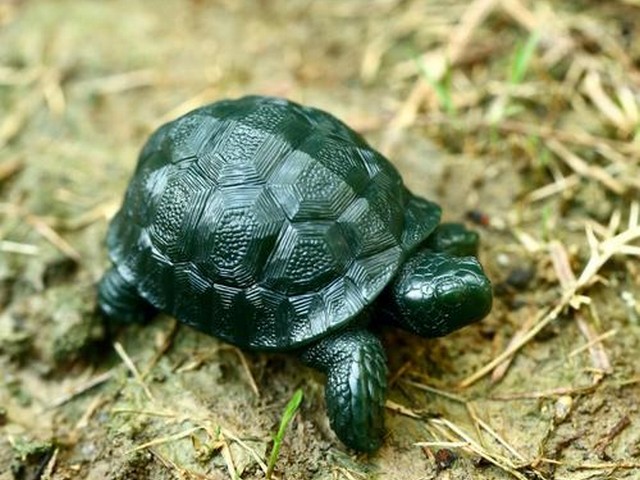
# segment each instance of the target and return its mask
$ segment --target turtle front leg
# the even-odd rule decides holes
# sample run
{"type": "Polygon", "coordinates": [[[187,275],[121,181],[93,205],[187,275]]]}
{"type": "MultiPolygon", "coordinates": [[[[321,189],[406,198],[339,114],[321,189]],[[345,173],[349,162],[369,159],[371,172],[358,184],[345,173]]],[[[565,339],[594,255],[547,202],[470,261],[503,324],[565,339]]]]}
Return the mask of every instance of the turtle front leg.
{"type": "Polygon", "coordinates": [[[311,345],[301,352],[301,359],[306,364],[327,374],[325,393],[326,403],[331,426],[343,443],[353,449],[366,452],[373,452],[381,446],[384,433],[384,407],[387,386],[386,377],[387,370],[385,353],[379,340],[370,332],[364,329],[351,329],[337,332],[311,345]]]}
{"type": "Polygon", "coordinates": [[[148,318],[152,313],[153,309],[138,293],[136,288],[125,280],[120,274],[115,267],[111,267],[104,275],[100,281],[98,287],[98,305],[101,311],[111,320],[118,323],[131,323],[142,322],[148,318]]]}
{"type": "Polygon", "coordinates": [[[441,223],[426,241],[425,246],[432,250],[439,252],[446,253],[452,256],[460,257],[469,256],[477,256],[479,245],[479,236],[477,232],[467,229],[463,224],[457,223],[441,223]]]}

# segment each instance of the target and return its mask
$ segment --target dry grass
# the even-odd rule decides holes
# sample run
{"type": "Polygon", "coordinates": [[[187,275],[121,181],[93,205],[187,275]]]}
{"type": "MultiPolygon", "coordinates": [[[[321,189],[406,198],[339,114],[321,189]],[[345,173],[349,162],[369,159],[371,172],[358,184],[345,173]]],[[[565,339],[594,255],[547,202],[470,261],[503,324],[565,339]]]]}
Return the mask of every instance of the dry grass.
{"type": "MultiPolygon", "coordinates": [[[[494,385],[502,380],[515,354],[533,343],[540,332],[556,321],[574,318],[587,344],[570,353],[569,357],[588,349],[592,363],[593,384],[584,387],[554,388],[547,392],[530,392],[533,397],[577,396],[596,394],[602,381],[615,375],[603,339],[614,336],[616,329],[598,335],[599,326],[585,319],[603,306],[590,293],[613,287],[600,272],[613,259],[634,262],[639,253],[638,203],[626,199],[637,198],[640,154],[640,83],[637,52],[630,52],[620,31],[616,34],[592,11],[570,12],[557,5],[540,2],[476,0],[470,4],[443,44],[421,55],[422,63],[433,70],[415,69],[416,80],[391,125],[387,139],[399,139],[398,129],[419,125],[448,139],[452,127],[463,140],[457,148],[474,156],[506,155],[514,159],[513,165],[526,175],[542,168],[553,181],[547,185],[531,185],[507,216],[497,219],[490,204],[485,207],[498,228],[522,239],[522,245],[542,267],[551,265],[559,284],[557,298],[549,308],[541,308],[513,334],[505,349],[458,384],[464,390],[491,373],[494,385]],[[578,214],[586,232],[581,239],[561,228],[562,218],[576,215],[555,210],[549,221],[560,227],[552,231],[537,232],[527,225],[527,209],[540,209],[539,201],[570,210],[583,187],[595,184],[608,195],[610,222],[603,227],[586,212],[578,214]],[[573,272],[577,253],[586,249],[589,255],[577,278],[573,272]],[[496,75],[496,68],[505,68],[503,53],[511,55],[511,75],[496,75]],[[524,35],[534,50],[518,47],[524,35]],[[628,224],[621,225],[622,211],[628,211],[628,224]],[[473,69],[466,65],[464,55],[472,56],[473,69]],[[471,45],[482,45],[482,59],[471,45]],[[500,17],[499,35],[495,29],[496,17],[500,17]],[[562,242],[571,242],[571,254],[562,242]],[[512,28],[525,32],[513,34],[512,28]]],[[[467,432],[446,419],[432,421],[434,441],[417,443],[426,447],[459,448],[474,453],[517,478],[553,478],[557,468],[599,470],[602,476],[618,469],[638,470],[639,464],[633,461],[568,463],[533,452],[517,453],[507,442],[487,429],[488,425],[472,414],[476,435],[467,432]],[[482,433],[488,433],[500,444],[489,450],[480,444],[482,433]]],[[[629,280],[637,293],[637,275],[629,280]]],[[[610,10],[616,12],[615,2],[609,2],[610,10]]],[[[394,143],[385,144],[388,153],[394,143]]]]}

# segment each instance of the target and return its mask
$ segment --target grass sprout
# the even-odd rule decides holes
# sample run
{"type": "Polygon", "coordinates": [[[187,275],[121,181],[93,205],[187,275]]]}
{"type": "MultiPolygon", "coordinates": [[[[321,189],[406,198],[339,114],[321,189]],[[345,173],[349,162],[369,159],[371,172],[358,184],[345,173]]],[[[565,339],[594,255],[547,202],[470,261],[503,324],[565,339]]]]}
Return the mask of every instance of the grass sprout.
{"type": "Polygon", "coordinates": [[[510,101],[516,87],[522,84],[530,67],[533,56],[539,43],[540,37],[539,33],[534,31],[525,41],[517,46],[515,50],[510,68],[508,84],[503,86],[501,92],[490,106],[487,116],[490,124],[499,124],[503,119],[516,111],[510,101]]]}
{"type": "Polygon", "coordinates": [[[522,83],[530,66],[532,59],[540,40],[540,34],[537,32],[533,32],[524,43],[520,44],[516,49],[511,67],[510,78],[511,84],[516,85],[522,83]]]}
{"type": "Polygon", "coordinates": [[[419,56],[415,59],[419,70],[425,79],[433,89],[436,95],[438,101],[438,105],[449,115],[455,115],[456,109],[453,98],[452,89],[452,77],[450,68],[446,68],[444,74],[439,78],[435,77],[428,69],[423,58],[419,56]]]}
{"type": "Polygon", "coordinates": [[[303,399],[303,394],[302,390],[298,389],[289,401],[284,411],[278,431],[273,439],[274,441],[270,455],[266,475],[266,480],[270,479],[276,464],[281,446],[287,427],[295,415],[303,399]]]}

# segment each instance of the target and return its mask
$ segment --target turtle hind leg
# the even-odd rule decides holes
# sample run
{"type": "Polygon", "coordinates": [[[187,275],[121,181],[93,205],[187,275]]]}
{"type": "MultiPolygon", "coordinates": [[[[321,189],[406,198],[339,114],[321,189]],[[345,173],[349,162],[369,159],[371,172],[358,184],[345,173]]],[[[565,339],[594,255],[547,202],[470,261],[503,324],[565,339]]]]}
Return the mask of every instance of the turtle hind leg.
{"type": "Polygon", "coordinates": [[[150,304],[143,299],[138,293],[136,288],[125,280],[120,274],[115,267],[111,267],[104,275],[100,281],[98,287],[98,307],[105,316],[116,323],[141,323],[148,319],[153,313],[153,309],[150,304]]]}
{"type": "Polygon", "coordinates": [[[387,371],[385,354],[379,340],[370,332],[364,329],[352,329],[335,333],[311,345],[301,352],[301,357],[304,363],[325,373],[327,377],[325,395],[328,414],[332,428],[343,443],[349,447],[359,451],[373,452],[381,446],[384,434],[384,406],[386,394],[386,375],[387,371]]]}

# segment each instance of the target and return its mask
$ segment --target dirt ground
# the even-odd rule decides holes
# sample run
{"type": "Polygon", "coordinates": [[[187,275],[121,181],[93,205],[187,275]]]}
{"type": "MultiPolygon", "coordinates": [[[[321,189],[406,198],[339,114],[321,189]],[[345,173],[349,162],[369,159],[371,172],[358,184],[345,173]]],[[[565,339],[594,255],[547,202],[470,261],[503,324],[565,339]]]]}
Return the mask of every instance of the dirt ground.
{"type": "Polygon", "coordinates": [[[552,1],[534,0],[162,1],[0,0],[0,475],[0,479],[265,479],[274,436],[288,401],[301,388],[305,399],[286,432],[272,479],[640,479],[640,303],[640,202],[640,3],[636,0],[552,1]],[[109,218],[116,212],[144,140],[158,125],[207,102],[250,93],[278,95],[328,110],[347,122],[392,160],[414,192],[442,203],[447,220],[465,221],[482,233],[481,259],[495,287],[495,306],[487,320],[442,339],[425,340],[392,330],[381,332],[389,359],[391,385],[386,419],[388,435],[381,451],[367,457],[347,450],[331,432],[325,413],[322,377],[290,356],[244,353],[161,316],[149,324],[108,333],[95,311],[95,284],[108,264],[104,238],[109,218]]]}

